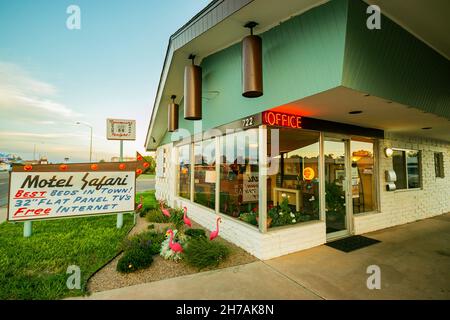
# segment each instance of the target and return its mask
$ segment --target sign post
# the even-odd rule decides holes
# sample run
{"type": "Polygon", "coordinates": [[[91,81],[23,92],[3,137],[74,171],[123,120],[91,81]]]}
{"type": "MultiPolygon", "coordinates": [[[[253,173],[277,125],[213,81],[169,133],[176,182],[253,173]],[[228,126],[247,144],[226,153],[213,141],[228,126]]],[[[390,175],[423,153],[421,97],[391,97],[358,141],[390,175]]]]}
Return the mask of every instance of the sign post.
{"type": "MultiPolygon", "coordinates": [[[[119,229],[123,227],[123,215],[124,214],[120,213],[118,215],[117,213],[116,227],[119,229]]],[[[119,161],[122,162],[123,160],[123,140],[120,140],[120,157],[119,161]]]]}
{"type": "MultiPolygon", "coordinates": [[[[120,162],[124,161],[123,160],[123,140],[136,140],[136,120],[116,119],[107,119],[107,140],[120,140],[120,162]]],[[[120,213],[117,215],[116,226],[119,230],[123,225],[123,213],[120,213]]],[[[134,215],[134,221],[136,218],[134,215]]]]}
{"type": "Polygon", "coordinates": [[[10,174],[10,182],[7,220],[11,222],[24,222],[23,237],[30,237],[32,233],[32,220],[52,219],[90,215],[111,214],[120,214],[123,223],[123,213],[135,211],[135,191],[136,177],[148,169],[149,165],[139,153],[137,153],[137,161],[127,162],[55,164],[15,166],[10,174]]]}
{"type": "Polygon", "coordinates": [[[25,221],[24,223],[23,236],[26,238],[31,236],[32,232],[32,221],[25,221]]]}

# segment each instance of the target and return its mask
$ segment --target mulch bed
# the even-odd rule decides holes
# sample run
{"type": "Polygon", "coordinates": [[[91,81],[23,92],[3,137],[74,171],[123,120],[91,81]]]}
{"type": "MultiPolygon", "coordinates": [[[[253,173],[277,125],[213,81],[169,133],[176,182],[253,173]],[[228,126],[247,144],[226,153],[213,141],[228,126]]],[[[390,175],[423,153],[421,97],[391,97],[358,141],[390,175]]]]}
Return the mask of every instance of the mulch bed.
{"type": "MultiPolygon", "coordinates": [[[[198,269],[189,266],[182,261],[176,262],[163,259],[160,255],[155,255],[153,262],[148,268],[128,274],[119,273],[116,269],[118,261],[122,255],[121,254],[95,274],[89,281],[87,287],[89,292],[97,292],[144,283],[192,274],[199,272],[198,269]]],[[[258,260],[255,257],[233,244],[219,237],[214,240],[221,242],[228,246],[230,250],[230,254],[228,258],[220,263],[218,267],[201,269],[205,271],[230,267],[250,263],[258,260]]],[[[154,224],[157,231],[161,230],[168,224],[148,223],[144,218],[138,217],[137,224],[130,233],[130,236],[148,230],[148,224],[154,224]]],[[[201,228],[205,230],[209,239],[209,232],[198,224],[193,222],[192,228],[201,228]]]]}

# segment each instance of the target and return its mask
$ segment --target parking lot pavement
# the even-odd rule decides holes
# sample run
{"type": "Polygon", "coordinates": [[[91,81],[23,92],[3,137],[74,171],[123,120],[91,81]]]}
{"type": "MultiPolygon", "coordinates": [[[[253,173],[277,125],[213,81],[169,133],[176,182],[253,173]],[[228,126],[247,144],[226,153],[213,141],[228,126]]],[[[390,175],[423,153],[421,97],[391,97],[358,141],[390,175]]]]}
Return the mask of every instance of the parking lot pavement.
{"type": "Polygon", "coordinates": [[[8,191],[9,183],[9,173],[7,172],[0,172],[0,207],[5,206],[6,206],[7,202],[8,191]]]}

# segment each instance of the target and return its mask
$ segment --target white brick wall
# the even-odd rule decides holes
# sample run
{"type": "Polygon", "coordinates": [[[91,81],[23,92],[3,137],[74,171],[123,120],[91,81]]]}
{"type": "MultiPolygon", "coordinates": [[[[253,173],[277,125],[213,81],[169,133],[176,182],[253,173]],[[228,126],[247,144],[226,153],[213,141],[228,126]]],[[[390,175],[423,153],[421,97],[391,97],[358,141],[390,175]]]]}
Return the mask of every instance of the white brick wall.
{"type": "Polygon", "coordinates": [[[358,215],[354,215],[354,230],[355,234],[360,234],[411,222],[442,214],[450,211],[450,145],[444,143],[422,138],[404,137],[386,134],[386,139],[380,141],[379,155],[380,201],[381,204],[379,213],[358,215]],[[421,151],[421,174],[422,188],[418,190],[399,190],[391,192],[386,191],[385,170],[392,170],[393,166],[392,162],[392,158],[387,158],[384,154],[384,147],[408,149],[412,149],[421,151]],[[436,178],[434,164],[434,152],[444,152],[444,160],[445,178],[436,178]]]}
{"type": "MultiPolygon", "coordinates": [[[[397,137],[392,135],[379,142],[380,208],[378,213],[355,215],[353,219],[354,233],[361,234],[442,214],[450,211],[450,145],[425,139],[397,137]],[[385,191],[385,170],[392,169],[392,159],[384,157],[384,147],[389,147],[420,150],[422,161],[422,189],[389,192],[385,191]],[[444,158],[445,178],[435,178],[434,165],[434,152],[444,152],[444,158]]],[[[265,260],[320,245],[326,242],[326,227],[324,221],[314,221],[293,226],[271,229],[266,233],[260,233],[257,228],[225,215],[220,215],[223,222],[220,226],[220,235],[259,258],[265,260]]],[[[166,170],[166,176],[156,178],[156,197],[167,201],[170,206],[177,207],[187,206],[189,217],[209,230],[214,230],[217,216],[213,210],[198,205],[176,196],[176,152],[171,143],[160,147],[165,149],[167,158],[165,162],[166,170]]]]}

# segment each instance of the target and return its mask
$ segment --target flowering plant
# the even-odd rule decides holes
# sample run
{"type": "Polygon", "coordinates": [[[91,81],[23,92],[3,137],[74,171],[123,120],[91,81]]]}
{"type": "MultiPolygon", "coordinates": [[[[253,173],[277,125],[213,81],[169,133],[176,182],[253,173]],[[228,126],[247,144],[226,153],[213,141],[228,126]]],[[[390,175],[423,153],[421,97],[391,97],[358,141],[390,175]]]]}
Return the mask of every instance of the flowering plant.
{"type": "MultiPolygon", "coordinates": [[[[174,252],[170,247],[169,245],[170,239],[170,235],[167,235],[166,239],[162,242],[161,247],[160,254],[164,259],[169,260],[178,261],[182,259],[182,254],[178,252],[174,252]]],[[[187,238],[183,233],[179,233],[178,230],[173,230],[173,241],[177,240],[176,242],[180,243],[182,245],[186,243],[187,242],[187,238]]]]}

